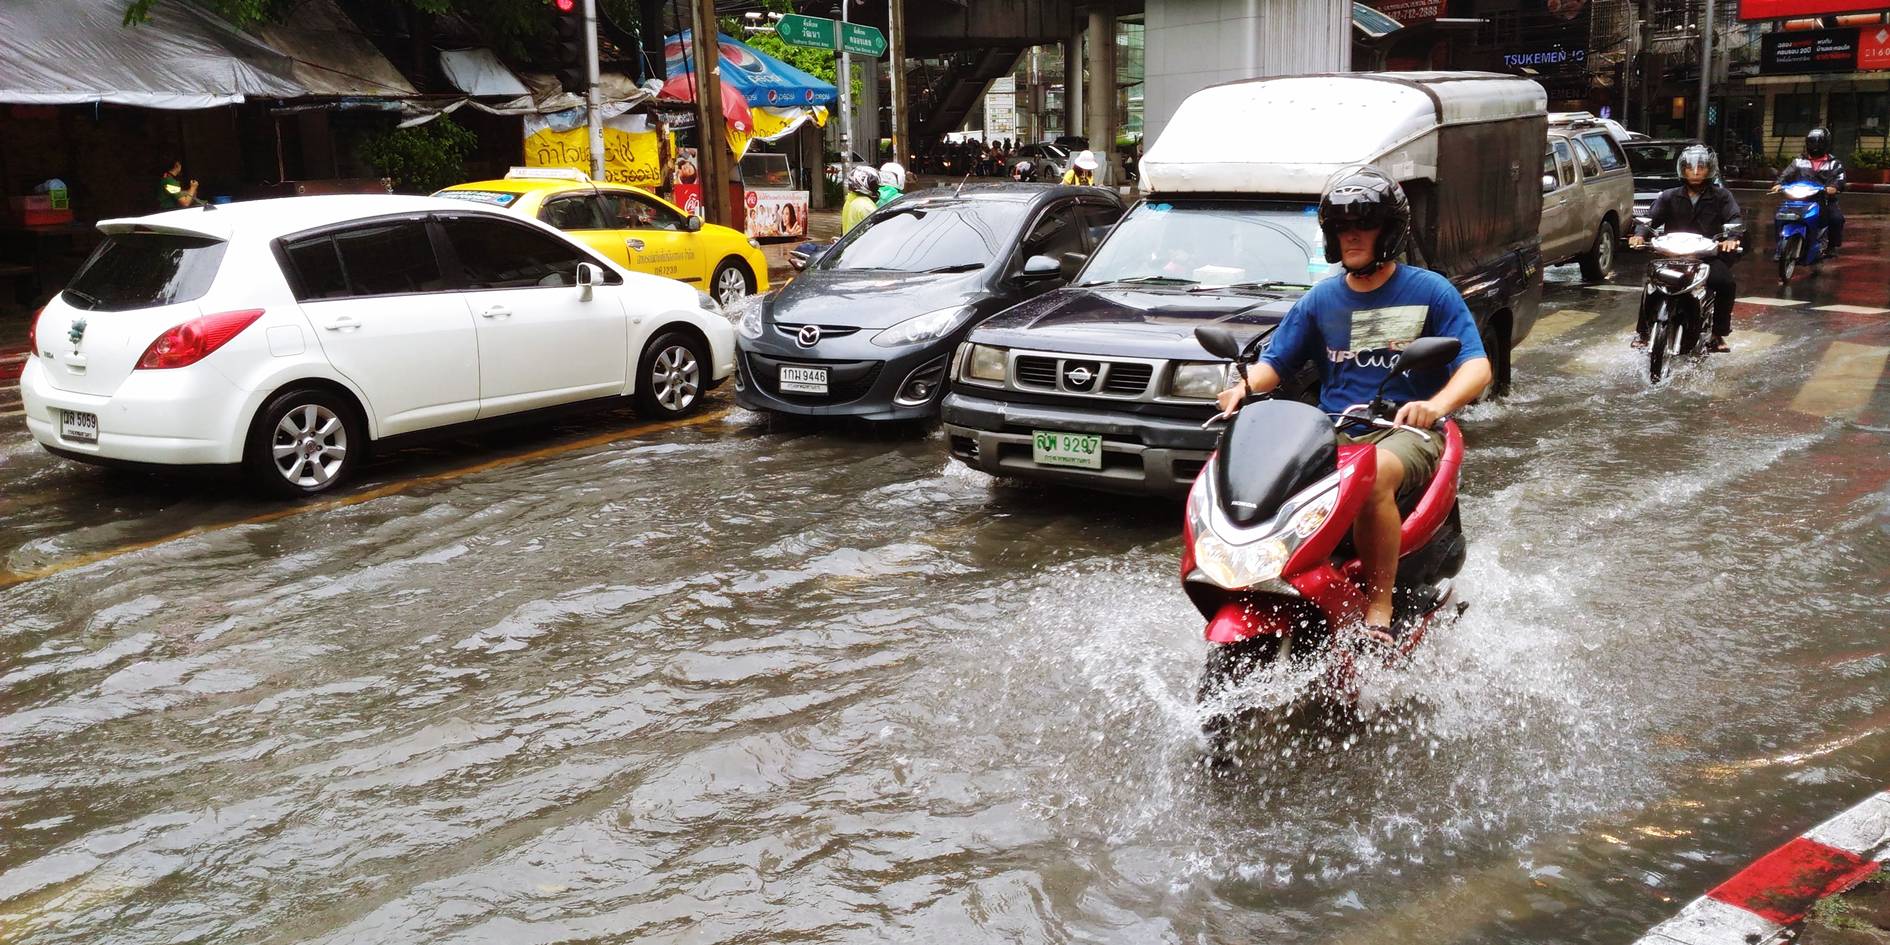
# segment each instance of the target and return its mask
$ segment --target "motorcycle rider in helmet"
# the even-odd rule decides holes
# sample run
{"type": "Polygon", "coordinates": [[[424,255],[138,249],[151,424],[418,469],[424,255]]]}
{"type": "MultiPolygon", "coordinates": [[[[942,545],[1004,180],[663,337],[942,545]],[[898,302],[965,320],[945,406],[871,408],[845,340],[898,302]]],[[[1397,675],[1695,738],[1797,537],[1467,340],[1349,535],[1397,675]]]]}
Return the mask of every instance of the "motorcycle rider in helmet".
{"type": "Polygon", "coordinates": [[[1842,240],[1845,219],[1838,205],[1837,195],[1844,189],[1846,180],[1844,164],[1830,150],[1831,134],[1826,128],[1814,128],[1806,136],[1804,151],[1783,170],[1769,193],[1779,193],[1786,184],[1805,180],[1825,188],[1820,207],[1829,241],[1826,256],[1837,256],[1842,240]]]}
{"type": "Polygon", "coordinates": [[[1032,161],[1025,159],[1017,161],[1012,167],[1011,176],[1014,181],[1021,182],[1030,182],[1034,180],[1035,168],[1032,161]]]}
{"type": "MultiPolygon", "coordinates": [[[[1375,167],[1367,166],[1341,173],[1322,196],[1317,210],[1327,261],[1343,264],[1344,277],[1323,279],[1297,301],[1274,332],[1268,349],[1243,380],[1218,395],[1222,412],[1233,413],[1248,393],[1268,393],[1310,361],[1319,367],[1321,409],[1334,413],[1370,401],[1402,348],[1419,337],[1448,336],[1459,339],[1460,353],[1445,370],[1412,373],[1389,381],[1385,397],[1398,405],[1395,422],[1428,431],[1443,417],[1474,401],[1494,377],[1475,320],[1455,286],[1439,273],[1396,261],[1411,238],[1411,210],[1402,186],[1375,167]]],[[[1352,534],[1363,566],[1368,601],[1364,633],[1380,643],[1396,642],[1392,619],[1402,517],[1422,496],[1443,453],[1442,435],[1419,436],[1409,431],[1351,427],[1340,432],[1340,442],[1375,446],[1377,478],[1352,534]]]]}
{"type": "Polygon", "coordinates": [[[889,161],[881,166],[878,171],[878,183],[876,205],[882,206],[895,200],[905,192],[906,184],[906,172],[902,165],[896,162],[889,161]]]}
{"type": "MultiPolygon", "coordinates": [[[[1719,167],[1713,150],[1697,143],[1684,148],[1676,162],[1683,185],[1662,192],[1652,206],[1649,219],[1629,239],[1630,246],[1638,249],[1657,228],[1669,233],[1694,233],[1717,239],[1726,226],[1743,224],[1740,206],[1727,188],[1716,182],[1719,167]]],[[[1739,250],[1738,241],[1728,240],[1720,242],[1720,254],[1708,262],[1707,286],[1712,293],[1714,309],[1709,350],[1717,353],[1730,350],[1724,339],[1731,333],[1731,314],[1737,291],[1728,255],[1739,250]]],[[[1643,300],[1633,346],[1644,347],[1652,326],[1652,297],[1643,300]]]]}
{"type": "Polygon", "coordinates": [[[877,206],[878,189],[878,174],[872,166],[862,164],[854,166],[847,171],[845,182],[849,194],[842,209],[841,226],[842,236],[872,213],[877,206]]]}

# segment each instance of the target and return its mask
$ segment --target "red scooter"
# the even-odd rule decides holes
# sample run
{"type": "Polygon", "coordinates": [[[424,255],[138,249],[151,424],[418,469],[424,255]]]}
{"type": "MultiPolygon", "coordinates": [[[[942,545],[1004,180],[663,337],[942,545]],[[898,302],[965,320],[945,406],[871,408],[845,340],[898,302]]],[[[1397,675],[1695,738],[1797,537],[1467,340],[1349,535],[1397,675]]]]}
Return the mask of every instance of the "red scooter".
{"type": "MultiPolygon", "coordinates": [[[[1366,637],[1352,631],[1362,623],[1367,602],[1360,563],[1350,540],[1355,519],[1371,492],[1376,470],[1372,446],[1338,444],[1336,431],[1351,426],[1393,428],[1394,405],[1382,400],[1382,386],[1372,402],[1332,415],[1301,402],[1251,398],[1224,429],[1219,447],[1197,478],[1188,499],[1180,572],[1185,592],[1207,621],[1205,635],[1211,647],[1197,697],[1205,704],[1221,702],[1224,694],[1257,670],[1330,654],[1325,681],[1335,702],[1349,706],[1357,697],[1354,662],[1366,637]]],[[[1446,419],[1441,429],[1415,432],[1444,438],[1444,451],[1432,483],[1404,520],[1394,606],[1397,656],[1409,655],[1437,622],[1460,613],[1450,582],[1467,557],[1456,500],[1464,444],[1456,422],[1446,419]]],[[[1391,376],[1446,365],[1461,348],[1455,338],[1423,338],[1406,345],[1391,368],[1391,376]]],[[[1208,353],[1233,361],[1242,372],[1258,357],[1259,337],[1244,349],[1231,333],[1219,327],[1201,327],[1194,334],[1208,353]]],[[[1215,756],[1226,753],[1235,721],[1232,711],[1211,711],[1203,726],[1215,756]]]]}

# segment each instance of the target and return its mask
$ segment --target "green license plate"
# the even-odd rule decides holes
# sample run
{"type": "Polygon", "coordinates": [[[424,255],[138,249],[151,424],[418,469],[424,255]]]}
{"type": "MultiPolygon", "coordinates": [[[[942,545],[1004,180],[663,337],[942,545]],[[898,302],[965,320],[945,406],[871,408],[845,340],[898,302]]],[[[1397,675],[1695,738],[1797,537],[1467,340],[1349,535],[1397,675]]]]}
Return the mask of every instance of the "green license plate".
{"type": "Polygon", "coordinates": [[[1100,469],[1102,464],[1102,439],[1101,435],[1048,431],[1033,431],[1033,461],[1040,465],[1100,469]]]}

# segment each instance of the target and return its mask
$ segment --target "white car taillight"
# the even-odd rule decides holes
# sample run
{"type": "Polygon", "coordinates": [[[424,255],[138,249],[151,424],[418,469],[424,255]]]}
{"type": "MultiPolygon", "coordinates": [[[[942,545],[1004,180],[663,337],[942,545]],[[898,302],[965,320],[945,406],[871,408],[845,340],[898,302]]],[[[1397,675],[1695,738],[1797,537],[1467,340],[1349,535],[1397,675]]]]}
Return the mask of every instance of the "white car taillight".
{"type": "Polygon", "coordinates": [[[212,353],[263,315],[263,309],[226,312],[203,316],[174,326],[158,336],[147,348],[137,362],[136,369],[171,369],[193,364],[212,353]]]}

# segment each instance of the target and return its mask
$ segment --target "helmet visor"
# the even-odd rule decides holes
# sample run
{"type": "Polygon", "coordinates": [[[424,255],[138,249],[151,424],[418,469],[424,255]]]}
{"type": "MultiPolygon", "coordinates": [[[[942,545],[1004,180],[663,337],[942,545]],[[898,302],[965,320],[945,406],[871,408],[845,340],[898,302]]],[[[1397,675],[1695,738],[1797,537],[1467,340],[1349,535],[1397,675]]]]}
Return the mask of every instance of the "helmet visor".
{"type": "Polygon", "coordinates": [[[1684,178],[1691,172],[1705,171],[1709,178],[1717,175],[1717,164],[1715,155],[1710,149],[1699,146],[1692,146],[1683,150],[1677,159],[1676,168],[1679,175],[1684,178]]]}

